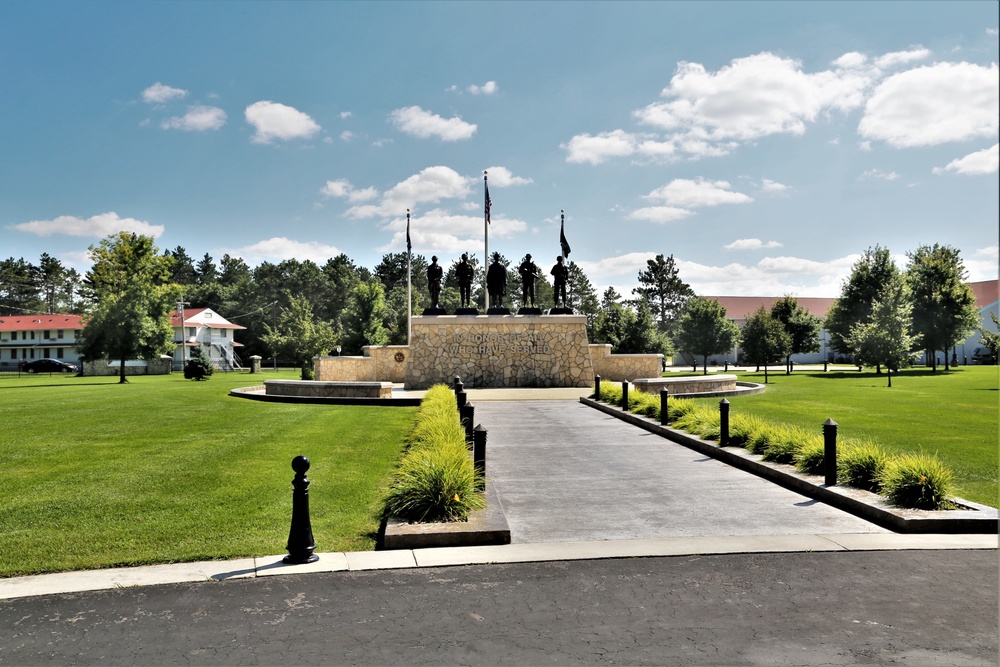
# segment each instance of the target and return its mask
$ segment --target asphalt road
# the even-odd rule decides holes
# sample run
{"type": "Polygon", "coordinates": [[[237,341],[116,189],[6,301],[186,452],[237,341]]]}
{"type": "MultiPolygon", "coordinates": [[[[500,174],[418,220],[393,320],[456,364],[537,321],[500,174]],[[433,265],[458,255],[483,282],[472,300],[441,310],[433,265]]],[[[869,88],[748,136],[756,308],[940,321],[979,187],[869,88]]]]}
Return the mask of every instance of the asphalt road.
{"type": "Polygon", "coordinates": [[[998,567],[996,550],[849,552],[699,556],[332,573],[142,587],[11,600],[0,603],[0,665],[232,664],[379,665],[457,664],[486,665],[636,664],[675,665],[864,665],[965,666],[998,664],[998,567]]]}

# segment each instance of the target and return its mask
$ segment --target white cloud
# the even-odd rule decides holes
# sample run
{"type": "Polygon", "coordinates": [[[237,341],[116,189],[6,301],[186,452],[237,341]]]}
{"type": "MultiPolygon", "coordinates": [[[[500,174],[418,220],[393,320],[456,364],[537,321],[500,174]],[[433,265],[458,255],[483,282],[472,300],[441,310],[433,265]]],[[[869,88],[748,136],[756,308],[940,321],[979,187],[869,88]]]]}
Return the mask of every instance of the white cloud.
{"type": "Polygon", "coordinates": [[[883,141],[896,148],[934,145],[997,135],[1000,115],[1000,88],[997,84],[999,67],[995,63],[988,67],[965,62],[957,63],[942,62],[892,75],[879,84],[868,100],[857,131],[864,137],[883,141]]]}
{"type": "Polygon", "coordinates": [[[1000,246],[994,245],[976,249],[973,253],[973,257],[964,261],[971,282],[975,282],[991,280],[996,280],[997,276],[1000,271],[1000,246]]]}
{"type": "Polygon", "coordinates": [[[841,56],[832,63],[835,67],[843,69],[858,69],[866,66],[868,60],[867,56],[858,52],[848,52],[841,56]]]}
{"type": "Polygon", "coordinates": [[[789,186],[766,178],[762,180],[761,191],[766,192],[779,193],[789,191],[789,186]]]}
{"type": "Polygon", "coordinates": [[[633,211],[628,216],[629,219],[643,220],[658,223],[666,223],[684,219],[693,215],[694,212],[686,209],[668,206],[644,207],[633,211]]]}
{"type": "Polygon", "coordinates": [[[108,212],[84,219],[73,216],[60,216],[52,220],[39,220],[11,225],[7,228],[44,237],[55,235],[102,238],[121,231],[131,232],[156,238],[164,232],[165,227],[132,218],[120,218],[116,212],[108,212]]]}
{"type": "Polygon", "coordinates": [[[345,142],[350,142],[354,138],[354,134],[350,131],[344,130],[340,135],[341,140],[345,142]]]}
{"type": "Polygon", "coordinates": [[[494,81],[489,81],[481,86],[472,84],[468,88],[469,92],[475,95],[481,94],[486,95],[490,95],[495,94],[498,90],[498,84],[494,81]]]}
{"type": "Polygon", "coordinates": [[[875,66],[881,69],[893,67],[897,65],[910,63],[930,57],[931,51],[923,47],[919,47],[906,51],[900,51],[888,53],[881,56],[875,60],[875,66]]]}
{"type": "Polygon", "coordinates": [[[346,179],[329,180],[319,192],[326,197],[335,198],[346,198],[352,203],[368,201],[377,197],[379,193],[377,189],[373,187],[361,189],[357,189],[346,179]]]}
{"type": "Polygon", "coordinates": [[[499,166],[491,166],[486,170],[488,173],[488,182],[498,188],[520,185],[524,185],[532,183],[532,179],[513,175],[509,169],[499,166]]]}
{"type": "Polygon", "coordinates": [[[752,198],[744,194],[732,191],[729,183],[725,181],[709,181],[703,178],[697,180],[683,179],[675,179],[666,185],[651,192],[643,197],[647,199],[660,200],[673,206],[694,208],[724,204],[742,204],[752,202],[752,198]]]}
{"type": "Polygon", "coordinates": [[[981,257],[991,258],[994,260],[1000,259],[1000,245],[994,243],[994,245],[974,250],[974,256],[981,257]]]}
{"type": "Polygon", "coordinates": [[[858,143],[859,149],[864,152],[871,152],[872,148],[871,145],[871,141],[865,140],[858,143]]]}
{"type": "Polygon", "coordinates": [[[965,175],[979,175],[995,173],[1000,169],[1000,144],[995,144],[990,148],[981,150],[952,161],[943,168],[934,168],[933,173],[940,174],[950,171],[965,175]]]}
{"type": "Polygon", "coordinates": [[[848,110],[860,106],[863,100],[862,93],[868,82],[867,76],[850,70],[827,71],[811,74],[803,72],[800,62],[765,52],[736,60],[716,72],[708,72],[702,64],[680,62],[669,86],[662,91],[662,96],[670,99],[664,102],[655,102],[633,113],[640,122],[712,143],[729,140],[746,141],[778,133],[803,134],[807,122],[813,122],[822,111],[830,109],[848,110]]]}
{"type": "Polygon", "coordinates": [[[254,143],[270,143],[276,140],[308,139],[317,134],[321,128],[310,116],[292,107],[269,101],[258,101],[246,108],[245,113],[246,121],[255,128],[256,132],[252,139],[254,143]]]}
{"type": "Polygon", "coordinates": [[[164,129],[176,129],[186,131],[204,131],[217,130],[224,126],[228,117],[222,108],[200,105],[191,107],[184,116],[171,117],[161,122],[160,127],[164,129]]]}
{"type": "Polygon", "coordinates": [[[352,112],[348,111],[344,111],[339,114],[340,119],[346,119],[351,117],[352,116],[352,112]]]}
{"type": "Polygon", "coordinates": [[[986,31],[987,35],[995,37],[999,35],[1000,35],[1000,31],[996,28],[987,28],[986,31]]]}
{"type": "MultiPolygon", "coordinates": [[[[482,248],[483,219],[481,215],[455,215],[441,209],[432,209],[423,214],[412,216],[410,233],[414,252],[428,256],[435,253],[444,253],[459,254],[463,252],[475,253],[482,248]]],[[[393,218],[383,225],[382,229],[393,232],[391,240],[383,246],[376,249],[381,252],[402,251],[405,247],[406,219],[404,215],[393,218]]],[[[491,237],[504,238],[522,234],[527,230],[528,226],[524,221],[497,216],[493,216],[490,228],[491,237]]]]}
{"type": "Polygon", "coordinates": [[[390,115],[390,120],[397,129],[407,134],[421,138],[437,137],[445,141],[454,141],[468,139],[475,133],[477,126],[466,122],[457,116],[447,119],[416,106],[412,106],[394,110],[390,115]]]}
{"type": "Polygon", "coordinates": [[[569,142],[559,146],[568,152],[567,162],[574,163],[580,163],[599,164],[612,157],[628,156],[635,152],[639,143],[639,136],[628,133],[620,129],[601,133],[596,136],[584,133],[572,137],[569,142]]]}
{"type": "Polygon", "coordinates": [[[384,193],[381,203],[355,206],[347,210],[347,215],[357,218],[388,217],[398,216],[408,208],[413,210],[420,204],[437,203],[445,199],[464,198],[470,191],[471,179],[462,176],[450,168],[442,166],[429,167],[397,184],[384,193]]]}
{"type": "Polygon", "coordinates": [[[279,261],[288,259],[309,260],[321,264],[327,260],[341,254],[340,250],[333,246],[313,241],[302,242],[282,237],[274,237],[253,244],[233,249],[224,249],[220,252],[240,257],[250,264],[254,264],[264,261],[279,261]]]}
{"type": "Polygon", "coordinates": [[[899,174],[893,171],[887,172],[880,169],[871,169],[863,172],[862,176],[863,178],[878,179],[889,181],[894,181],[901,177],[899,174]]]}
{"type": "Polygon", "coordinates": [[[184,98],[189,92],[185,90],[171,87],[162,83],[158,82],[143,90],[142,97],[145,102],[153,104],[161,104],[176,99],[184,98]]]}
{"type": "Polygon", "coordinates": [[[783,247],[782,243],[775,241],[771,241],[763,242],[759,239],[755,238],[750,238],[746,239],[739,239],[724,246],[725,250],[752,250],[783,247]]]}

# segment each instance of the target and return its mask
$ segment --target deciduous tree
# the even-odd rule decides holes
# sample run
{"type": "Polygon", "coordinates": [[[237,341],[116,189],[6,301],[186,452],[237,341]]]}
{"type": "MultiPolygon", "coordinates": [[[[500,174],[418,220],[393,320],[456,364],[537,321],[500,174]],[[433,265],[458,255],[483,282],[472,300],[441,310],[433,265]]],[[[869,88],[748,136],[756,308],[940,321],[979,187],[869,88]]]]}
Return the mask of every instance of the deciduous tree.
{"type": "Polygon", "coordinates": [[[890,388],[892,373],[903,367],[910,366],[914,339],[910,334],[911,316],[911,298],[906,282],[901,275],[892,277],[879,293],[873,303],[871,315],[868,321],[856,324],[852,329],[847,342],[855,349],[858,362],[875,366],[883,365],[887,367],[888,385],[890,388]]]}
{"type": "Polygon", "coordinates": [[[821,320],[802,308],[795,297],[786,295],[774,303],[769,314],[781,323],[784,329],[789,336],[791,344],[785,359],[786,365],[786,374],[791,372],[791,355],[803,353],[816,352],[820,351],[820,340],[819,335],[821,327],[821,320]]]}
{"type": "Polygon", "coordinates": [[[868,248],[853,266],[849,277],[842,286],[841,294],[828,311],[825,323],[825,327],[830,336],[831,348],[844,354],[855,355],[857,351],[846,341],[855,325],[870,321],[873,303],[879,293],[887,283],[900,273],[892,259],[889,250],[877,245],[873,248],[868,248]]]}
{"type": "Polygon", "coordinates": [[[744,362],[764,366],[766,384],[768,381],[767,365],[780,360],[786,356],[791,347],[791,339],[780,321],[773,317],[767,309],[762,306],[749,317],[741,332],[741,345],[744,362]]]}
{"type": "Polygon", "coordinates": [[[317,319],[314,315],[310,304],[306,298],[289,294],[287,298],[289,305],[283,308],[275,326],[264,325],[266,332],[261,339],[278,354],[291,361],[302,369],[302,379],[312,379],[311,363],[314,356],[326,354],[335,346],[337,336],[330,324],[317,319]]]}
{"type": "Polygon", "coordinates": [[[734,347],[739,338],[739,330],[736,324],[726,317],[726,309],[716,300],[694,297],[688,301],[684,314],[680,318],[677,325],[677,341],[681,350],[695,356],[701,356],[703,360],[703,373],[707,375],[707,360],[709,355],[724,354],[734,347]]]}

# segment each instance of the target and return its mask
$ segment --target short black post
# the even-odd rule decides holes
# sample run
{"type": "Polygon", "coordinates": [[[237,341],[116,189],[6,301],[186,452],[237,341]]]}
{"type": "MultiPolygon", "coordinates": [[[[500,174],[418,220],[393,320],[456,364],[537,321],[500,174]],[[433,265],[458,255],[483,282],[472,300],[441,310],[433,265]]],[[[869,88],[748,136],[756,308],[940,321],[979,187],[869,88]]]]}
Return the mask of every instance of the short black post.
{"type": "Polygon", "coordinates": [[[664,386],[660,391],[660,425],[668,425],[668,389],[664,386]]]}
{"type": "Polygon", "coordinates": [[[481,489],[485,487],[486,461],[486,453],[487,431],[481,424],[475,426],[473,433],[473,461],[476,472],[478,483],[481,489]]]}
{"type": "Polygon", "coordinates": [[[725,365],[724,372],[728,372],[728,359],[725,360],[725,365]]]}
{"type": "Polygon", "coordinates": [[[626,380],[622,380],[622,402],[621,406],[624,411],[628,411],[629,400],[628,402],[629,382],[626,380]]]}
{"type": "Polygon", "coordinates": [[[465,437],[467,444],[471,445],[473,442],[473,429],[475,409],[473,404],[467,402],[460,410],[460,420],[465,431],[465,437]]]}
{"type": "Polygon", "coordinates": [[[720,411],[720,446],[724,447],[729,445],[729,422],[730,402],[725,398],[720,401],[719,407],[720,411]]]}
{"type": "Polygon", "coordinates": [[[601,389],[601,375],[595,375],[595,399],[600,401],[601,389]]]}
{"type": "Polygon", "coordinates": [[[456,391],[456,396],[457,406],[460,412],[467,402],[467,392],[463,391],[456,391]]]}
{"type": "Polygon", "coordinates": [[[693,372],[696,372],[698,364],[696,359],[693,363],[693,372]]]}
{"type": "Polygon", "coordinates": [[[456,392],[460,390],[463,385],[462,380],[460,376],[455,376],[453,380],[453,387],[456,392]]]}
{"type": "Polygon", "coordinates": [[[837,482],[837,449],[836,449],[838,425],[835,421],[829,419],[823,424],[824,442],[824,458],[825,486],[834,486],[837,482]]]}
{"type": "Polygon", "coordinates": [[[824,360],[824,373],[828,371],[828,361],[826,360],[824,360]]]}
{"type": "Polygon", "coordinates": [[[309,482],[306,473],[310,466],[309,458],[301,455],[294,458],[291,465],[296,474],[292,481],[293,487],[292,518],[286,550],[290,553],[282,561],[287,564],[301,564],[315,562],[320,558],[313,553],[316,547],[312,533],[310,517],[308,492],[309,482]]]}

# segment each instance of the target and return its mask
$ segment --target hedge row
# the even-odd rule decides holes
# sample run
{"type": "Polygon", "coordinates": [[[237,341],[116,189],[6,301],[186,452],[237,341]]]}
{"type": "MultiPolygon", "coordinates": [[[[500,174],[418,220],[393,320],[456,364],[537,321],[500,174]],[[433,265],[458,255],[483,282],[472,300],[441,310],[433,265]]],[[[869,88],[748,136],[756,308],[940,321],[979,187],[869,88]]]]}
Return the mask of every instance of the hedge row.
{"type": "Polygon", "coordinates": [[[427,392],[418,412],[414,426],[407,439],[408,447],[392,480],[382,508],[382,517],[417,522],[450,521],[464,521],[471,510],[483,508],[485,504],[482,493],[478,491],[476,474],[465,440],[465,431],[461,425],[455,396],[446,385],[436,385],[427,392]]]}
{"type": "MultiPolygon", "coordinates": [[[[838,480],[855,487],[879,493],[897,506],[920,509],[947,509],[953,506],[951,502],[953,473],[937,457],[925,454],[890,454],[875,440],[844,438],[838,442],[838,480]]],[[[824,466],[824,442],[822,433],[790,425],[771,423],[753,415],[735,413],[730,415],[730,445],[743,447],[767,461],[792,464],[805,473],[822,474],[824,466]]],[[[708,440],[717,440],[721,437],[720,416],[717,408],[691,400],[671,399],[668,403],[668,422],[672,427],[708,440]]],[[[660,420],[660,396],[636,391],[629,393],[629,411],[660,420]]],[[[621,406],[622,392],[620,386],[610,383],[602,386],[598,401],[621,406]]]]}

